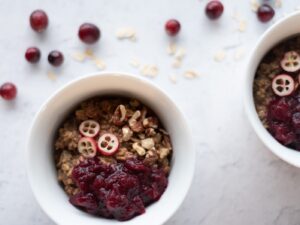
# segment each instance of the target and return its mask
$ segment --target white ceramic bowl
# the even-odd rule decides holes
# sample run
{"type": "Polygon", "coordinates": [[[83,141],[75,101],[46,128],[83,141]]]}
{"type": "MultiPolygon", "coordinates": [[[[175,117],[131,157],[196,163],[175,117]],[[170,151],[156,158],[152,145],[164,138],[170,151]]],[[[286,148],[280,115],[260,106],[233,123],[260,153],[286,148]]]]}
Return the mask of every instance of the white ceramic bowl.
{"type": "Polygon", "coordinates": [[[296,12],[288,16],[276,23],[265,32],[258,42],[254,48],[252,52],[246,69],[245,94],[244,102],[245,104],[246,112],[251,123],[259,137],[268,148],[276,155],[283,160],[295,166],[300,167],[300,152],[295,151],[285,147],[275,140],[267,130],[263,126],[256,112],[254,103],[253,92],[253,82],[256,71],[259,64],[266,53],[270,50],[277,44],[285,39],[290,37],[296,34],[300,34],[300,28],[299,24],[300,18],[300,12],[296,12]]]}
{"type": "Polygon", "coordinates": [[[30,182],[34,194],[37,200],[43,209],[53,221],[60,225],[72,225],[76,224],[93,225],[107,225],[121,223],[116,220],[109,220],[95,217],[77,209],[68,202],[68,198],[59,184],[57,180],[56,171],[53,159],[53,146],[54,134],[65,116],[69,113],[72,108],[83,100],[94,96],[110,94],[127,96],[139,99],[151,108],[156,112],[171,135],[174,151],[172,162],[172,167],[169,179],[169,185],[159,201],[146,208],[146,213],[126,222],[121,222],[125,225],[158,225],[162,224],[172,216],[182,203],[190,187],[194,172],[195,164],[195,152],[192,143],[191,133],[184,117],[175,104],[164,92],[153,84],[146,80],[132,75],[121,73],[110,73],[106,72],[91,75],[81,78],[70,83],[57,92],[49,98],[37,114],[33,122],[28,143],[27,156],[27,169],[30,182]]]}

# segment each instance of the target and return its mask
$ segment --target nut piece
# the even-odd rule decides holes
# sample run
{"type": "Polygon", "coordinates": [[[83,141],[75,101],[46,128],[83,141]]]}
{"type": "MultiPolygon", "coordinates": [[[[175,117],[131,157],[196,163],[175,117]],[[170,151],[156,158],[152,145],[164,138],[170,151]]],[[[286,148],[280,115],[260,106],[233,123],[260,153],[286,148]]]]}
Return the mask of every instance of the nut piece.
{"type": "Polygon", "coordinates": [[[137,143],[133,143],[132,148],[137,152],[139,156],[144,156],[146,153],[145,149],[138,144],[140,143],[135,142],[137,143]]]}
{"type": "Polygon", "coordinates": [[[169,155],[170,151],[170,149],[169,148],[165,148],[163,147],[159,149],[159,155],[160,159],[163,159],[169,155]]]}
{"type": "Polygon", "coordinates": [[[154,140],[152,138],[148,138],[141,141],[141,143],[142,147],[149,150],[150,149],[154,147],[154,140]]]}
{"type": "Polygon", "coordinates": [[[119,105],[116,109],[112,117],[112,121],[114,125],[119,126],[121,126],[124,122],[126,118],[126,109],[124,105],[119,105]]]}
{"type": "Polygon", "coordinates": [[[156,132],[154,128],[147,128],[145,131],[146,136],[151,137],[156,135],[156,132]]]}
{"type": "Polygon", "coordinates": [[[122,135],[123,133],[122,140],[125,141],[129,141],[133,134],[133,133],[129,127],[128,126],[124,126],[122,129],[122,135]]]}
{"type": "Polygon", "coordinates": [[[129,120],[129,125],[132,130],[133,131],[138,133],[143,131],[144,129],[141,121],[138,121],[139,117],[140,119],[141,113],[138,109],[132,116],[129,120]]]}
{"type": "Polygon", "coordinates": [[[149,118],[145,118],[143,121],[143,126],[146,128],[154,128],[154,129],[158,128],[158,119],[155,117],[147,117],[149,118]]]}

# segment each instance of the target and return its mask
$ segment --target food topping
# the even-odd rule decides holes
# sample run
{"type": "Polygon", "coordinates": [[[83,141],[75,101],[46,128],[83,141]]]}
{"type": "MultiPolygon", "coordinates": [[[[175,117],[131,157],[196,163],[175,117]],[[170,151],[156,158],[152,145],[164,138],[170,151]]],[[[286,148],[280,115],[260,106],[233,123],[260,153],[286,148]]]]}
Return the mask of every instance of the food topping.
{"type": "Polygon", "coordinates": [[[287,72],[295,72],[299,70],[300,68],[300,55],[295,51],[288,51],[290,52],[286,52],[280,64],[283,70],[285,70],[287,72]]]}
{"type": "Polygon", "coordinates": [[[119,143],[118,138],[114,135],[110,133],[106,133],[101,136],[98,141],[98,146],[100,153],[106,156],[108,156],[112,155],[117,151],[119,147],[119,143]]]}
{"type": "Polygon", "coordinates": [[[87,158],[91,158],[95,156],[97,151],[97,145],[94,139],[93,139],[89,137],[83,137],[79,140],[78,145],[78,150],[83,156],[87,158]]]}
{"type": "Polygon", "coordinates": [[[79,130],[82,135],[88,137],[93,137],[97,136],[100,130],[100,126],[99,123],[93,120],[86,120],[82,122],[79,127],[79,130]]]}
{"type": "Polygon", "coordinates": [[[272,88],[275,94],[279,96],[286,96],[291,94],[295,89],[295,84],[294,80],[291,76],[284,74],[280,74],[282,75],[278,75],[273,79],[272,84],[272,88]]]}

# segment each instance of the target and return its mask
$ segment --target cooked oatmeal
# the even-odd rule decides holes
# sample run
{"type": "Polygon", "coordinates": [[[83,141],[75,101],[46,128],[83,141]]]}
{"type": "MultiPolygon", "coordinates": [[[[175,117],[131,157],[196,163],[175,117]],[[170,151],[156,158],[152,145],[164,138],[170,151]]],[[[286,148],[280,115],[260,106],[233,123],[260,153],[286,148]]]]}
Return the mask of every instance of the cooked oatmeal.
{"type": "Polygon", "coordinates": [[[262,60],[257,69],[254,81],[253,92],[255,103],[257,113],[264,126],[274,137],[277,140],[284,145],[293,149],[300,150],[300,100],[299,83],[300,79],[299,75],[300,67],[300,36],[297,35],[280,43],[269,51],[262,60]]]}
{"type": "MultiPolygon", "coordinates": [[[[172,145],[169,134],[164,128],[154,112],[137,100],[120,97],[96,97],[83,102],[71,113],[58,130],[54,145],[55,151],[55,160],[59,182],[61,183],[65,191],[70,197],[70,202],[87,212],[109,218],[115,218],[121,220],[126,220],[144,212],[143,207],[159,199],[168,184],[166,178],[170,171],[170,162],[172,154],[172,145]],[[127,196],[130,206],[135,205],[134,209],[118,214],[108,205],[111,201],[100,199],[99,194],[90,181],[84,180],[81,174],[75,171],[82,171],[82,168],[92,168],[100,166],[105,172],[100,170],[92,173],[94,184],[101,175],[109,184],[109,179],[122,171],[122,173],[127,173],[128,179],[138,183],[134,186],[136,188],[140,186],[139,190],[135,190],[135,196],[127,196]],[[103,200],[104,207],[93,203],[103,200]],[[83,187],[82,181],[88,183],[89,187],[83,187]],[[90,199],[88,203],[82,204],[83,199],[90,199]],[[92,205],[98,205],[91,210],[92,205]]],[[[115,191],[116,181],[115,185],[105,191],[106,198],[111,198],[111,189],[115,191]]]]}

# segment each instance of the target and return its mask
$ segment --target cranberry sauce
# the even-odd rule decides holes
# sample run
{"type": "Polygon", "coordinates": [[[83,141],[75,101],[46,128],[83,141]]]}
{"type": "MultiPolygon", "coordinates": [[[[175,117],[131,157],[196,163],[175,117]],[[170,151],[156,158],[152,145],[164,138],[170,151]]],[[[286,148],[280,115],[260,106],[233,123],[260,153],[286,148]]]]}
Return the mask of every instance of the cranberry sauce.
{"type": "Polygon", "coordinates": [[[82,162],[73,169],[72,178],[81,191],[79,193],[70,197],[70,202],[74,205],[89,213],[107,218],[114,218],[121,221],[128,220],[137,215],[143,214],[146,206],[158,200],[166,189],[168,183],[167,176],[161,169],[154,168],[144,165],[139,159],[131,159],[113,164],[108,164],[101,161],[96,157],[82,162]]]}
{"type": "Polygon", "coordinates": [[[270,133],[281,143],[286,146],[293,149],[300,150],[300,96],[298,92],[297,92],[292,95],[283,97],[276,97],[269,103],[268,107],[268,111],[267,120],[270,133]]]}

